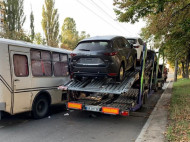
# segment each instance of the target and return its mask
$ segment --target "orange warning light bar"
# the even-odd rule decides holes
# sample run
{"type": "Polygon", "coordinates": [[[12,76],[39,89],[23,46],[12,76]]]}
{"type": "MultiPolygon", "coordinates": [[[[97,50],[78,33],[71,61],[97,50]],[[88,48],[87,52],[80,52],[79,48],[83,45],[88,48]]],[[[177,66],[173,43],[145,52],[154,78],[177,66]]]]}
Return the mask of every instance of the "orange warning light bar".
{"type": "Polygon", "coordinates": [[[102,112],[107,114],[111,114],[118,115],[119,113],[119,108],[115,108],[107,107],[102,107],[102,112]]]}
{"type": "Polygon", "coordinates": [[[80,109],[81,111],[82,107],[82,104],[77,103],[73,103],[69,102],[68,104],[68,108],[75,109],[80,109]]]}

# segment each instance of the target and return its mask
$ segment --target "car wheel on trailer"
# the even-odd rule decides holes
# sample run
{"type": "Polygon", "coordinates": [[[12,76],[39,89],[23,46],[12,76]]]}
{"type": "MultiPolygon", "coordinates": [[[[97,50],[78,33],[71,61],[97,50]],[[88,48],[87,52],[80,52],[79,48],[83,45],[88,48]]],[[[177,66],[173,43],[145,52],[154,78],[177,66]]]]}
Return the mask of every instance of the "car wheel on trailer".
{"type": "Polygon", "coordinates": [[[46,117],[49,111],[49,107],[50,105],[49,101],[47,97],[43,95],[41,95],[37,97],[34,101],[32,108],[33,117],[36,119],[40,119],[46,117]]]}
{"type": "Polygon", "coordinates": [[[124,77],[125,71],[123,64],[120,66],[120,67],[118,75],[116,79],[116,80],[120,82],[123,81],[124,77]]]}
{"type": "Polygon", "coordinates": [[[134,62],[133,65],[132,70],[135,70],[137,62],[137,60],[138,59],[134,58],[134,62]]]}

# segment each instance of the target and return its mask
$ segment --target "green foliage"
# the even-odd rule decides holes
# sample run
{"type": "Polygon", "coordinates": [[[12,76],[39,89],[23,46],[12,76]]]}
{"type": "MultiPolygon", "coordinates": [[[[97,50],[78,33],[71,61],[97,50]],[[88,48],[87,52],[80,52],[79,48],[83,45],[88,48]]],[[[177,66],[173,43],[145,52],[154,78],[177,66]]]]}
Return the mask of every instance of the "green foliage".
{"type": "Polygon", "coordinates": [[[188,77],[189,58],[190,54],[190,37],[189,32],[190,24],[189,26],[190,12],[190,7],[185,9],[183,8],[190,3],[187,1],[179,1],[179,2],[168,4],[165,8],[163,12],[156,15],[153,15],[149,16],[148,24],[146,28],[143,29],[143,32],[144,38],[149,38],[153,37],[154,41],[159,41],[158,48],[163,48],[166,56],[170,63],[175,63],[173,62],[177,59],[180,63],[183,62],[187,65],[185,66],[186,70],[185,74],[187,74],[186,77],[188,77]]]}
{"type": "Polygon", "coordinates": [[[42,14],[42,27],[45,34],[47,45],[54,47],[58,47],[59,39],[59,19],[58,10],[56,9],[54,9],[55,1],[53,0],[45,0],[45,4],[43,5],[42,14]]]}
{"type": "Polygon", "coordinates": [[[170,0],[172,1],[166,0],[114,0],[114,4],[116,8],[114,10],[117,16],[118,16],[117,19],[122,22],[129,22],[134,23],[140,19],[141,18],[143,18],[149,16],[150,14],[154,14],[155,15],[159,13],[164,11],[164,8],[167,3],[172,3],[176,1],[177,0],[170,0]]]}
{"type": "Polygon", "coordinates": [[[70,50],[74,49],[78,41],[78,31],[76,29],[76,24],[73,18],[67,17],[67,19],[66,17],[62,26],[61,39],[62,37],[62,48],[68,49],[72,49],[70,50]]]}
{"type": "Polygon", "coordinates": [[[8,1],[4,2],[5,8],[5,13],[6,13],[4,18],[6,25],[7,23],[8,29],[8,30],[13,31],[17,31],[17,32],[23,29],[22,28],[22,27],[26,19],[26,17],[24,15],[24,8],[23,6],[24,0],[6,0],[8,1]]]}
{"type": "Polygon", "coordinates": [[[82,39],[88,38],[91,36],[84,31],[81,31],[80,35],[79,36],[79,41],[84,40],[82,39]]]}
{"type": "Polygon", "coordinates": [[[4,38],[19,40],[29,41],[30,43],[30,39],[28,35],[26,35],[23,29],[23,25],[25,21],[26,18],[24,14],[24,10],[23,6],[24,0],[6,0],[8,1],[4,2],[5,11],[4,20],[3,32],[0,33],[0,36],[4,38]]]}
{"type": "Polygon", "coordinates": [[[31,11],[30,18],[30,24],[31,32],[30,37],[31,35],[31,41],[33,41],[35,36],[34,25],[34,18],[33,11],[31,11]]]}
{"type": "Polygon", "coordinates": [[[61,39],[62,43],[61,47],[66,49],[73,50],[76,46],[79,41],[85,38],[90,36],[89,34],[87,35],[85,31],[82,31],[80,35],[79,35],[77,30],[76,29],[76,24],[74,19],[69,17],[67,17],[67,19],[66,17],[62,26],[61,39]]]}
{"type": "Polygon", "coordinates": [[[43,45],[47,44],[45,42],[45,39],[43,39],[41,33],[36,33],[34,37],[34,39],[33,43],[43,45]]]}

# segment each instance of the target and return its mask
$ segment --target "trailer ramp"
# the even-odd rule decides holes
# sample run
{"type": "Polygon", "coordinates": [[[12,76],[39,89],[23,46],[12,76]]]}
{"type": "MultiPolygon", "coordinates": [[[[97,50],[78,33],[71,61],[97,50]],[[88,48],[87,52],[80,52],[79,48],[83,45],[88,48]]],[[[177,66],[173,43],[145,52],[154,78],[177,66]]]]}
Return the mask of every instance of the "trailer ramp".
{"type": "Polygon", "coordinates": [[[88,79],[80,81],[76,80],[72,80],[63,86],[66,86],[68,90],[73,91],[91,92],[98,93],[103,93],[116,94],[120,95],[121,94],[129,91],[131,87],[134,83],[135,81],[139,79],[139,77],[140,69],[136,69],[135,71],[127,71],[125,75],[125,79],[120,83],[115,82],[114,80],[110,78],[106,78],[102,80],[103,79],[88,79]]]}

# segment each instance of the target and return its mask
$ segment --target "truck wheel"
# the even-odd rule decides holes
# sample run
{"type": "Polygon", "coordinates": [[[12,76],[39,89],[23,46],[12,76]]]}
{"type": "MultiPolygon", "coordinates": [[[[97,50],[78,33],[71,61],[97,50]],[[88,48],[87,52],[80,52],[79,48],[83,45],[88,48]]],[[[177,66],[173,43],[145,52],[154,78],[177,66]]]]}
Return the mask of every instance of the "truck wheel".
{"type": "Polygon", "coordinates": [[[118,75],[116,79],[119,83],[120,82],[123,81],[125,72],[124,66],[122,65],[121,64],[118,75]]]}
{"type": "Polygon", "coordinates": [[[34,102],[32,108],[33,117],[36,119],[40,119],[46,117],[49,111],[49,108],[50,104],[48,98],[43,95],[41,95],[37,97],[34,102]]]}

